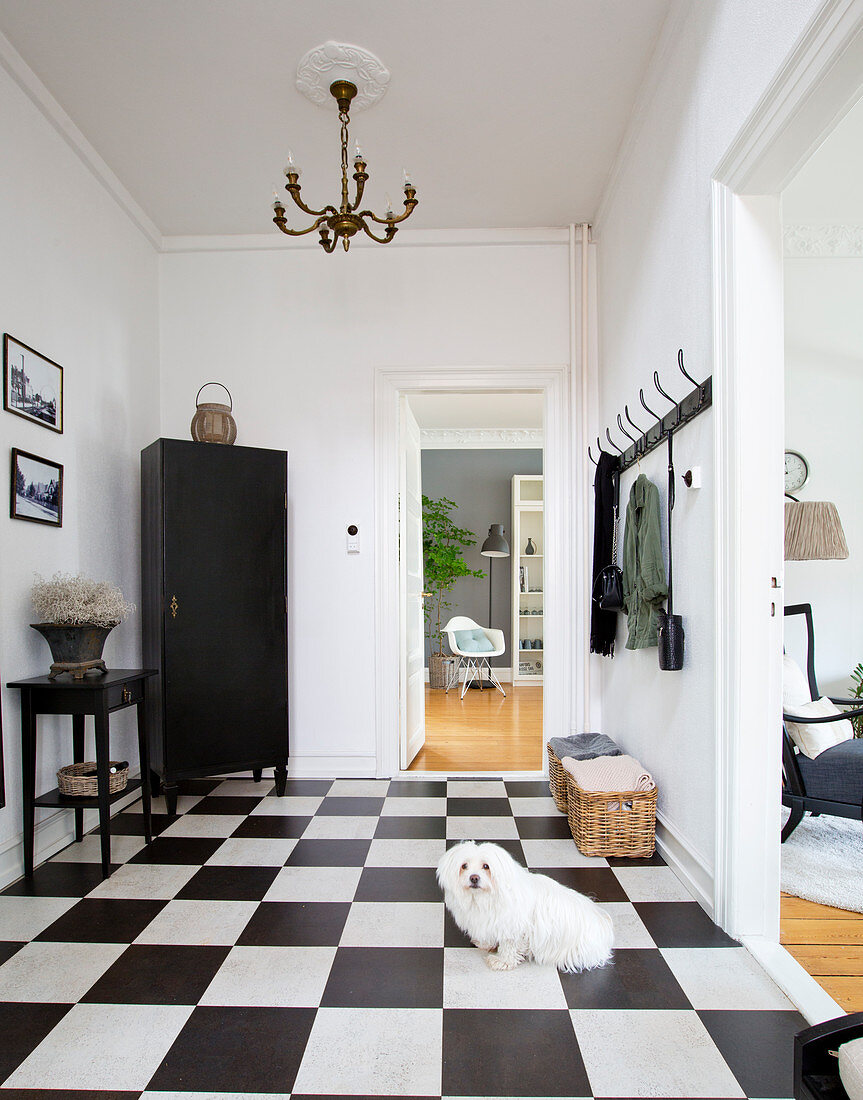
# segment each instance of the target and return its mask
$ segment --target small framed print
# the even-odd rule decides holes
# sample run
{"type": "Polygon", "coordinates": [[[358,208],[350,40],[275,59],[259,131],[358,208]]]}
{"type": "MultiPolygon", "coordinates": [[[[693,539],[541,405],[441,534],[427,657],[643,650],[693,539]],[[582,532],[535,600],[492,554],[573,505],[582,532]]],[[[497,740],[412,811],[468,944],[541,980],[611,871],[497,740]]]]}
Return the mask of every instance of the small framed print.
{"type": "Polygon", "coordinates": [[[62,526],[63,482],[63,467],[47,459],[13,448],[11,454],[11,517],[58,527],[62,526]]]}
{"type": "Polygon", "coordinates": [[[7,332],[4,336],[4,409],[58,433],[63,433],[63,367],[10,336],[7,332]]]}

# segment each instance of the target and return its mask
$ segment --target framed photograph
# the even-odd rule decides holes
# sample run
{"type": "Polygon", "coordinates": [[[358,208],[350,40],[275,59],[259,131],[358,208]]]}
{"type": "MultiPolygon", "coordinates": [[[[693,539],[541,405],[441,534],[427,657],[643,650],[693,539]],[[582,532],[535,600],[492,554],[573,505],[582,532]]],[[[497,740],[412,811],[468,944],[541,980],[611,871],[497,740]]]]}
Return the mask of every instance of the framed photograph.
{"type": "Polygon", "coordinates": [[[16,340],[7,333],[4,337],[4,409],[23,418],[59,433],[63,433],[63,368],[28,346],[16,340]]]}
{"type": "Polygon", "coordinates": [[[520,592],[527,592],[527,583],[525,566],[521,565],[519,568],[519,588],[520,592]]]}
{"type": "Polygon", "coordinates": [[[11,503],[10,514],[12,518],[42,523],[58,527],[62,526],[63,480],[63,467],[47,459],[13,448],[11,454],[11,503]]]}

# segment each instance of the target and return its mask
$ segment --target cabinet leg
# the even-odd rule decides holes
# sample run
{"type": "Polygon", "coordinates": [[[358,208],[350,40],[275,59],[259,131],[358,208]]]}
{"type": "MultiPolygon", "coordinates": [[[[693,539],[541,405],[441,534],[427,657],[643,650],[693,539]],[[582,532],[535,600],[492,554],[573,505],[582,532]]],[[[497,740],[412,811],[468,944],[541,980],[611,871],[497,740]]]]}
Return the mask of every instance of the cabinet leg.
{"type": "Polygon", "coordinates": [[[23,851],[25,875],[29,878],[33,876],[34,866],[35,787],[36,743],[36,720],[29,691],[25,689],[21,694],[22,773],[23,817],[23,851]]]}
{"type": "Polygon", "coordinates": [[[252,773],[253,775],[253,780],[257,783],[261,781],[263,773],[263,769],[257,768],[259,769],[253,769],[252,773]]]}
{"type": "Polygon", "coordinates": [[[172,817],[177,815],[178,795],[178,786],[174,783],[162,782],[162,793],[166,800],[167,814],[172,817]]]}
{"type": "MultiPolygon", "coordinates": [[[[79,763],[84,761],[85,741],[85,715],[75,713],[72,717],[73,731],[73,763],[79,763]]],[[[83,838],[83,809],[78,807],[74,810],[75,820],[75,841],[80,842],[83,838]]]]}
{"type": "Polygon", "coordinates": [[[106,700],[103,693],[95,717],[95,733],[99,816],[102,871],[103,878],[110,876],[110,806],[109,783],[110,754],[109,743],[109,715],[106,700]]]}
{"type": "Polygon", "coordinates": [[[274,771],[276,796],[281,797],[285,796],[287,777],[287,769],[286,765],[276,765],[274,771]]]}
{"type": "Polygon", "coordinates": [[[145,840],[149,844],[152,840],[151,792],[148,735],[146,704],[143,699],[137,705],[137,726],[142,795],[145,840]]]}

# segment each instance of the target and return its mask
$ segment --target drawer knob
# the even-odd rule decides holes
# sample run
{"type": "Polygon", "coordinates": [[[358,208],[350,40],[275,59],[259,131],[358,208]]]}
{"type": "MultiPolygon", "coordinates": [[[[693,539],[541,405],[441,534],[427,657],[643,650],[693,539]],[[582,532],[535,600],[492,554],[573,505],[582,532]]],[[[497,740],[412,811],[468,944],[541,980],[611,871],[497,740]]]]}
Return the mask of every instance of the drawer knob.
{"type": "Polygon", "coordinates": [[[179,607],[176,595],[173,595],[170,604],[171,613],[173,618],[177,618],[178,609],[179,607]]]}
{"type": "Polygon", "coordinates": [[[124,686],[122,690],[122,703],[130,703],[132,700],[132,694],[130,690],[127,686],[124,686]]]}

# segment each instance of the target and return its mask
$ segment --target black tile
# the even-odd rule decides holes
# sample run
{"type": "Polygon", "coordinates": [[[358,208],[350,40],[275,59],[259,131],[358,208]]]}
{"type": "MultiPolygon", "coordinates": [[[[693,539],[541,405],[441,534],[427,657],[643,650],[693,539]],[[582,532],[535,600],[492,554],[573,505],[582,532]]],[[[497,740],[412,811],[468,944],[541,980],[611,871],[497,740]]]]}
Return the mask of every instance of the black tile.
{"type": "Polygon", "coordinates": [[[197,1007],[193,1012],[147,1087],[156,1091],[188,1091],[217,1093],[291,1091],[316,1013],[316,1009],[304,1008],[197,1007]]]}
{"type": "Polygon", "coordinates": [[[442,893],[437,883],[434,870],[429,868],[408,868],[377,867],[363,869],[354,901],[377,902],[438,902],[442,900],[442,893]]]}
{"type": "Polygon", "coordinates": [[[716,926],[697,902],[637,902],[634,907],[657,947],[681,948],[722,947],[739,947],[738,943],[716,926]]]}
{"type": "Polygon", "coordinates": [[[443,948],[375,948],[345,947],[337,951],[321,1003],[321,1007],[416,1008],[440,1008],[443,996],[443,948]]]}
{"type": "Polygon", "coordinates": [[[793,1011],[734,1011],[702,1010],[698,1015],[747,1096],[768,1097],[788,1097],[793,1095],[793,1036],[807,1025],[802,1016],[793,1011]]]}
{"type": "Polygon", "coordinates": [[[176,895],[175,900],[206,900],[261,901],[281,868],[274,867],[219,865],[203,866],[176,895]]]}
{"type": "MultiPolygon", "coordinates": [[[[57,1024],[72,1006],[68,1004],[0,1002],[0,1082],[4,1081],[57,1024]]],[[[35,1100],[36,1093],[30,1093],[31,1097],[35,1100]]]]}
{"type": "Polygon", "coordinates": [[[392,780],[388,789],[387,797],[427,797],[442,798],[447,796],[447,781],[419,780],[415,781],[405,780],[392,780]]]}
{"type": "Polygon", "coordinates": [[[131,945],[80,1000],[85,1003],[196,1005],[230,951],[229,946],[131,945]]]}
{"type": "Polygon", "coordinates": [[[112,899],[95,899],[85,898],[66,912],[34,939],[38,941],[67,942],[106,942],[131,944],[144,929],[167,904],[166,900],[112,899]]]}
{"type": "MultiPolygon", "coordinates": [[[[111,819],[110,834],[115,835],[131,835],[144,837],[145,833],[143,812],[137,811],[120,813],[111,819]]],[[[156,837],[178,819],[179,815],[151,814],[151,836],[156,837]]],[[[98,827],[91,832],[96,835],[101,835],[98,827]]]]}
{"type": "Polygon", "coordinates": [[[448,948],[457,947],[469,947],[473,946],[472,942],[468,936],[458,927],[448,909],[445,909],[444,916],[444,946],[448,948]]]}
{"type": "Polygon", "coordinates": [[[572,840],[572,835],[567,819],[563,814],[553,817],[528,816],[515,819],[517,831],[521,839],[561,839],[572,840]]]}
{"type": "Polygon", "coordinates": [[[319,816],[379,816],[383,807],[384,797],[353,797],[334,796],[325,798],[316,812],[319,816]]]}
{"type": "Polygon", "coordinates": [[[71,1090],[61,1089],[41,1090],[5,1088],[0,1093],[2,1100],[138,1100],[141,1094],[139,1091],[91,1090],[71,1090]]]}
{"type": "Polygon", "coordinates": [[[261,814],[248,817],[232,834],[233,838],[253,839],[257,838],[270,839],[279,839],[300,838],[312,819],[310,816],[287,816],[265,815],[261,814]]]}
{"type": "MultiPolygon", "coordinates": [[[[31,879],[21,878],[1,892],[3,896],[34,896],[75,897],[82,898],[97,886],[103,879],[100,863],[48,862],[36,868],[31,879]]],[[[114,871],[118,865],[112,865],[114,871]]]]}
{"type": "Polygon", "coordinates": [[[182,795],[207,795],[224,781],[222,778],[192,778],[177,781],[178,794],[182,795]]]}
{"type": "Polygon", "coordinates": [[[608,865],[614,867],[633,867],[656,866],[666,866],[666,862],[656,850],[653,855],[647,858],[607,857],[608,865]]]}
{"type": "MultiPolygon", "coordinates": [[[[493,844],[504,849],[518,862],[523,866],[527,868],[527,863],[520,840],[502,839],[486,840],[477,843],[488,843],[493,844]]],[[[453,839],[449,839],[446,843],[447,850],[465,842],[461,840],[453,839]]]]}
{"type": "Polygon", "coordinates": [[[538,873],[545,875],[567,887],[600,902],[627,902],[628,898],[623,888],[613,872],[609,869],[598,867],[592,868],[538,868],[538,873]]]}
{"type": "MultiPolygon", "coordinates": [[[[313,780],[287,779],[284,796],[325,796],[332,786],[334,780],[313,780]]],[[[270,797],[277,797],[274,789],[268,793],[270,797]]]]}
{"type": "Polygon", "coordinates": [[[237,946],[337,946],[350,910],[350,903],[294,902],[263,902],[257,908],[237,941],[237,946]]]}
{"type": "Polygon", "coordinates": [[[158,837],[128,861],[132,864],[203,865],[224,842],[224,838],[172,837],[158,837]]]}
{"type": "Polygon", "coordinates": [[[602,968],[573,974],[561,973],[560,978],[568,1006],[573,1009],[612,1009],[616,1010],[659,1009],[690,1010],[691,1006],[659,950],[616,950],[611,962],[602,968]]]}
{"type": "Polygon", "coordinates": [[[383,816],[379,818],[374,835],[376,839],[444,839],[446,835],[446,818],[442,816],[421,816],[417,817],[383,816]]]}
{"type": "Polygon", "coordinates": [[[25,944],[25,942],[9,941],[0,941],[0,966],[4,963],[20,950],[25,944]]]}
{"type": "Polygon", "coordinates": [[[523,798],[546,797],[550,795],[550,790],[548,780],[509,780],[504,782],[506,791],[509,797],[523,798]]]}
{"type": "Polygon", "coordinates": [[[204,798],[188,811],[188,815],[215,814],[247,815],[261,802],[266,793],[262,789],[261,796],[248,796],[214,795],[204,798]]]}
{"type": "Polygon", "coordinates": [[[371,840],[358,840],[354,839],[342,840],[311,839],[299,841],[292,851],[285,866],[326,867],[359,867],[363,865],[371,844],[371,840]]]}
{"type": "Polygon", "coordinates": [[[503,1096],[584,1097],[592,1095],[586,1072],[568,1012],[549,1010],[477,1010],[445,1009],[443,1013],[443,1059],[442,1094],[450,1096],[469,1096],[480,1097],[503,1096]]]}
{"type": "Polygon", "coordinates": [[[511,817],[511,808],[507,798],[486,797],[447,797],[447,816],[495,817],[511,817]]]}

